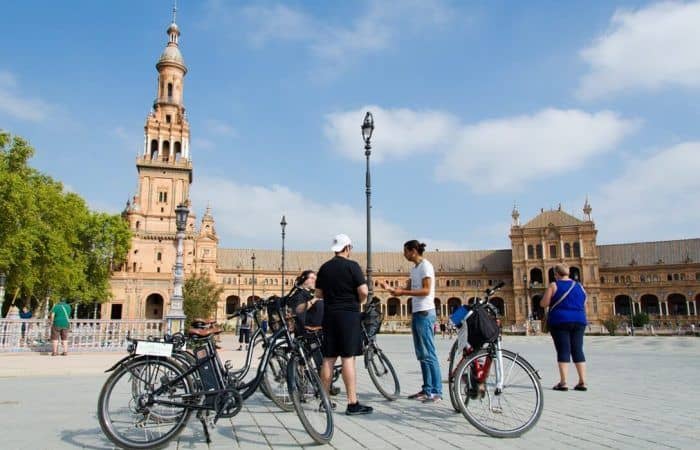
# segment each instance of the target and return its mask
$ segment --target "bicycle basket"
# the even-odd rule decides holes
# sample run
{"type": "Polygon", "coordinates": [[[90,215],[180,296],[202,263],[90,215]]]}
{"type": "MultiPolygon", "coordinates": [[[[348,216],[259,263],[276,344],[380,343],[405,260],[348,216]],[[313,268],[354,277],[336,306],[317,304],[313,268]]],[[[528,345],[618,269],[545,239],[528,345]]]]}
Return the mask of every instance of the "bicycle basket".
{"type": "Polygon", "coordinates": [[[364,329],[368,336],[372,337],[379,333],[383,320],[384,314],[380,312],[377,308],[371,307],[365,312],[361,313],[361,322],[364,329]]]}
{"type": "Polygon", "coordinates": [[[279,330],[282,326],[282,316],[281,299],[278,297],[273,297],[268,300],[267,306],[268,324],[270,329],[273,333],[279,330]]]}

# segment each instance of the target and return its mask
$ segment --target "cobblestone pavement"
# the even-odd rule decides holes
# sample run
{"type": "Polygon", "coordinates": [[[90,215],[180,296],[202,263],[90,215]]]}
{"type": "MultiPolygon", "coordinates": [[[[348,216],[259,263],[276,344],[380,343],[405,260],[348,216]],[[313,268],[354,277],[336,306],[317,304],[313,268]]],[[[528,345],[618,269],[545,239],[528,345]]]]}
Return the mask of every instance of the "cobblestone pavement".
{"type": "MultiPolygon", "coordinates": [[[[335,433],[330,447],[341,449],[368,448],[462,448],[475,446],[492,448],[700,448],[700,428],[697,421],[700,402],[700,393],[695,384],[700,373],[700,339],[689,337],[587,337],[585,345],[589,368],[589,392],[558,392],[550,390],[557,380],[553,348],[548,337],[505,337],[504,347],[521,353],[541,372],[545,397],[542,417],[535,428],[520,438],[504,440],[485,436],[469,424],[462,416],[451,411],[449,397],[439,404],[424,405],[404,398],[419,389],[421,382],[420,371],[414,355],[410,335],[381,335],[379,340],[399,372],[403,398],[395,402],[387,402],[376,392],[362,364],[358,359],[359,392],[362,400],[375,408],[374,415],[349,417],[344,415],[345,399],[341,393],[335,419],[335,433]]],[[[74,354],[64,358],[33,355],[0,356],[0,396],[3,430],[0,449],[105,449],[114,447],[102,434],[96,418],[97,396],[106,376],[102,371],[122,354],[74,354]]],[[[295,414],[281,412],[259,393],[245,402],[243,411],[232,419],[222,419],[212,434],[213,443],[208,447],[204,441],[200,424],[192,418],[188,427],[167,448],[171,449],[292,448],[313,446],[295,414]]],[[[437,343],[445,377],[447,355],[451,341],[438,338],[437,343]]],[[[227,351],[223,357],[239,361],[243,353],[227,351]]],[[[232,336],[223,340],[224,348],[233,348],[232,336]]],[[[577,381],[572,367],[571,384],[577,381]]]]}

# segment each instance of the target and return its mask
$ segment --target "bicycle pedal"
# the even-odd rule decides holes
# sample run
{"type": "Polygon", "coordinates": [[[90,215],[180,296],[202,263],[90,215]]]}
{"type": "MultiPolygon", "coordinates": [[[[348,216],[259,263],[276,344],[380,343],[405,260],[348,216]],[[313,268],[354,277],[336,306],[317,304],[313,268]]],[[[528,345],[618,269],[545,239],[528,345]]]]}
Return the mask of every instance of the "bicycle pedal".
{"type": "Polygon", "coordinates": [[[227,371],[231,369],[233,365],[231,361],[230,360],[226,360],[224,364],[224,366],[227,371]]]}

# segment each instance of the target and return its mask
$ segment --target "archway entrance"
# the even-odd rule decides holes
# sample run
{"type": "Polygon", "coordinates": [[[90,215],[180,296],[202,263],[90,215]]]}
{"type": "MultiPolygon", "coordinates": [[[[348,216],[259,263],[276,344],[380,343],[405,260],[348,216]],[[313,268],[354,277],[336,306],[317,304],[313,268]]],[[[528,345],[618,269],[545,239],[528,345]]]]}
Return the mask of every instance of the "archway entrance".
{"type": "Polygon", "coordinates": [[[239,308],[240,304],[240,298],[236,295],[232,295],[226,298],[226,307],[225,312],[228,316],[232,314],[239,308]]]}
{"type": "Polygon", "coordinates": [[[452,314],[457,308],[461,306],[462,303],[460,299],[455,297],[449,298],[447,303],[448,307],[448,314],[452,314]]]}
{"type": "Polygon", "coordinates": [[[669,295],[667,302],[668,302],[669,315],[677,316],[682,315],[688,315],[686,297],[681,294],[676,293],[669,295]]]}
{"type": "Polygon", "coordinates": [[[148,296],[146,300],[145,317],[150,320],[159,320],[163,318],[163,307],[164,303],[163,298],[160,294],[154,293],[148,296]]]}
{"type": "Polygon", "coordinates": [[[538,268],[534,268],[530,270],[530,283],[533,285],[541,285],[544,283],[542,270],[538,268]]]}
{"type": "Polygon", "coordinates": [[[499,297],[495,297],[490,299],[490,303],[494,305],[498,310],[498,314],[501,316],[505,316],[505,309],[504,300],[499,297]]]}
{"type": "Polygon", "coordinates": [[[441,316],[442,315],[441,306],[441,300],[438,298],[434,298],[434,302],[436,314],[437,316],[441,316]]]}
{"type": "Polygon", "coordinates": [[[391,317],[393,316],[397,316],[399,314],[400,306],[400,301],[397,297],[392,297],[387,300],[387,315],[391,317]]]}
{"type": "Polygon", "coordinates": [[[617,315],[627,316],[631,315],[632,299],[627,295],[619,295],[614,298],[615,311],[617,315]]]}
{"type": "Polygon", "coordinates": [[[641,307],[643,312],[649,315],[659,315],[660,313],[659,306],[659,302],[658,298],[654,295],[650,294],[645,294],[640,298],[641,303],[641,307]]]}
{"type": "Polygon", "coordinates": [[[545,312],[544,308],[540,306],[540,302],[542,297],[541,295],[536,295],[532,297],[531,301],[533,320],[540,320],[544,318],[544,312],[545,312]]]}

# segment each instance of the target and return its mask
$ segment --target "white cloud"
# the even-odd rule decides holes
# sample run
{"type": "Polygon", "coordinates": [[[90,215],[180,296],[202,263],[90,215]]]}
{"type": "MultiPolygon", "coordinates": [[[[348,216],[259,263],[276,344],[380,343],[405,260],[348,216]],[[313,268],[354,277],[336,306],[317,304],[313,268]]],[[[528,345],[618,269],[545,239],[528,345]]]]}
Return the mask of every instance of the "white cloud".
{"type": "Polygon", "coordinates": [[[11,73],[7,71],[0,71],[0,111],[18,119],[39,122],[43,121],[48,115],[53,108],[43,100],[24,96],[19,89],[19,85],[15,76],[11,73]]]}
{"type": "Polygon", "coordinates": [[[204,125],[207,130],[212,133],[215,134],[228,137],[233,137],[237,136],[237,132],[235,128],[231,125],[223,121],[215,119],[209,119],[204,121],[204,125]]]}
{"type": "MultiPolygon", "coordinates": [[[[192,197],[194,205],[205,205],[211,203],[219,234],[233,247],[252,246],[263,246],[269,248],[277,248],[281,242],[279,221],[284,214],[287,220],[286,241],[288,248],[326,250],[333,235],[343,232],[352,237],[359,251],[364,250],[366,227],[364,210],[359,210],[342,203],[323,204],[305,197],[285,186],[278,185],[264,186],[244,185],[220,178],[202,177],[192,189],[192,197]]],[[[406,240],[413,238],[410,232],[377,216],[372,216],[372,237],[373,251],[394,250],[401,247],[406,240]]],[[[458,244],[439,240],[442,249],[461,248],[458,244]]]]}
{"type": "Polygon", "coordinates": [[[415,111],[407,109],[386,109],[376,106],[367,106],[353,111],[332,113],[326,116],[325,133],[333,150],[350,159],[359,160],[364,158],[360,128],[365,112],[371,110],[375,118],[375,129],[372,140],[374,161],[395,160],[419,154],[434,153],[437,159],[435,174],[439,180],[456,181],[466,184],[476,191],[506,191],[516,189],[528,180],[573,170],[586,164],[591,158],[612,150],[625,137],[638,128],[638,121],[624,119],[609,111],[590,113],[578,110],[545,109],[533,114],[485,121],[470,125],[460,124],[456,116],[440,111],[415,111]]]}
{"type": "Polygon", "coordinates": [[[700,141],[682,143],[662,150],[645,159],[634,160],[629,162],[620,177],[603,186],[598,193],[592,197],[593,215],[604,242],[622,242],[685,238],[697,236],[698,223],[700,223],[700,203],[697,196],[700,191],[700,141]]]}
{"type": "Polygon", "coordinates": [[[618,10],[612,17],[609,30],[581,52],[581,56],[590,66],[590,72],[583,77],[577,93],[582,98],[594,98],[620,91],[638,89],[656,89],[667,86],[700,87],[700,60],[697,56],[697,50],[700,45],[700,2],[685,3],[679,2],[662,2],[637,10],[618,10]]]}
{"type": "Polygon", "coordinates": [[[371,142],[375,149],[372,154],[373,161],[379,162],[385,159],[399,159],[417,154],[434,152],[446,144],[450,138],[454,136],[458,128],[458,120],[450,114],[432,110],[418,111],[403,108],[393,109],[385,109],[378,106],[370,105],[351,111],[327,114],[324,131],[334,150],[351,159],[360,160],[364,159],[364,145],[361,133],[361,125],[367,111],[371,111],[374,117],[375,127],[371,142]]]}
{"type": "Polygon", "coordinates": [[[192,141],[192,149],[196,154],[197,150],[209,150],[215,148],[215,144],[211,141],[203,138],[193,138],[192,141]]]}
{"type": "Polygon", "coordinates": [[[379,52],[396,44],[400,33],[423,31],[427,28],[439,26],[454,18],[455,14],[442,0],[404,0],[400,4],[370,1],[355,9],[361,13],[341,24],[333,23],[284,4],[258,5],[237,9],[220,0],[213,0],[209,2],[209,16],[213,21],[226,23],[228,29],[244,28],[248,39],[253,46],[260,47],[274,41],[295,42],[302,44],[320,62],[322,67],[314,71],[314,75],[327,76],[342,70],[362,55],[379,52]],[[239,23],[242,17],[244,23],[239,23]]]}
{"type": "Polygon", "coordinates": [[[534,114],[487,121],[464,127],[459,133],[454,143],[436,168],[437,178],[465,183],[475,191],[506,191],[516,189],[526,181],[577,169],[594,157],[611,150],[626,136],[637,129],[638,122],[623,119],[613,112],[605,111],[591,114],[578,110],[545,109],[534,114]]]}

